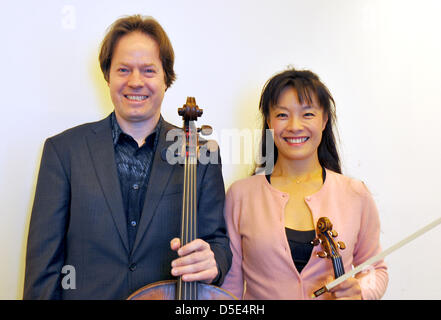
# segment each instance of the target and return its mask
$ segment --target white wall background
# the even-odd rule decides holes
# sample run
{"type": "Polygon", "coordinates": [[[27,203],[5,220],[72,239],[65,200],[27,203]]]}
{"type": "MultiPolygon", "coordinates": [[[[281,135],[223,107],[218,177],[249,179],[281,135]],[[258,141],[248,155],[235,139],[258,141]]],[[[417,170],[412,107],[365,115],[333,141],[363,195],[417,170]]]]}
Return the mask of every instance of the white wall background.
{"type": "MultiPolygon", "coordinates": [[[[261,1],[251,0],[208,1],[204,0],[126,1],[47,0],[33,1],[18,0],[13,2],[3,2],[0,12],[1,111],[0,142],[0,299],[20,299],[22,295],[26,241],[31,209],[43,143],[46,138],[75,125],[100,119],[112,111],[112,105],[97,60],[99,45],[107,27],[117,18],[126,14],[140,13],[153,16],[163,25],[174,45],[178,79],[167,93],[163,105],[163,115],[169,122],[181,123],[176,111],[184,103],[187,96],[195,96],[200,107],[204,109],[203,123],[213,125],[223,152],[225,182],[227,187],[234,181],[247,175],[250,165],[233,163],[228,140],[220,138],[225,130],[260,128],[257,106],[261,88],[269,77],[290,65],[315,71],[329,87],[336,101],[344,174],[363,180],[372,191],[380,212],[382,246],[386,248],[440,216],[441,152],[439,125],[441,114],[441,43],[439,39],[441,32],[440,1],[366,0],[261,1]]],[[[389,267],[390,281],[384,299],[441,299],[441,243],[439,226],[386,258],[389,267]]]]}

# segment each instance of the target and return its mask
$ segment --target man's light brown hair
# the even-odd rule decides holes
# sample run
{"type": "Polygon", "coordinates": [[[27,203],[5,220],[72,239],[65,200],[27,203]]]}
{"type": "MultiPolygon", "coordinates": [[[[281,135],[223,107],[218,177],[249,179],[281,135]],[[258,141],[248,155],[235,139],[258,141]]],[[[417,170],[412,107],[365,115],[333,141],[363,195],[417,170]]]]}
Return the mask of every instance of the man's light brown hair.
{"type": "Polygon", "coordinates": [[[174,51],[170,41],[166,33],[160,24],[152,17],[137,15],[133,15],[131,16],[123,17],[115,21],[110,27],[102,42],[99,57],[100,66],[106,81],[109,82],[109,76],[112,58],[115,46],[120,38],[135,31],[143,33],[151,37],[158,44],[159,50],[159,55],[165,75],[165,83],[168,89],[176,78],[176,75],[173,68],[174,64],[174,51]]]}

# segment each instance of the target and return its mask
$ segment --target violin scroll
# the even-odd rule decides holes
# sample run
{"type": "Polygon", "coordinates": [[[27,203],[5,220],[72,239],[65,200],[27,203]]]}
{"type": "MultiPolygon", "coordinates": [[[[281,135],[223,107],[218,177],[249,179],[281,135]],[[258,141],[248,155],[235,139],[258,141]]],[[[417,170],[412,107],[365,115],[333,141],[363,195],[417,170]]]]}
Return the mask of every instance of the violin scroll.
{"type": "Polygon", "coordinates": [[[321,217],[317,223],[317,237],[311,243],[316,246],[316,245],[321,244],[323,249],[323,251],[318,252],[317,255],[321,258],[332,257],[336,258],[340,256],[337,249],[345,250],[346,246],[343,241],[335,242],[333,238],[336,238],[338,235],[337,231],[333,230],[333,226],[329,218],[325,217],[321,217]]]}
{"type": "MultiPolygon", "coordinates": [[[[318,252],[317,256],[321,258],[330,258],[333,267],[335,278],[339,278],[345,274],[343,261],[341,256],[339,253],[339,249],[343,250],[346,248],[345,243],[341,241],[335,242],[334,238],[338,237],[338,233],[334,230],[331,221],[326,217],[321,217],[317,223],[317,236],[312,242],[314,246],[321,244],[323,251],[318,252]]],[[[317,297],[327,291],[326,286],[313,293],[313,297],[317,297]]]]}

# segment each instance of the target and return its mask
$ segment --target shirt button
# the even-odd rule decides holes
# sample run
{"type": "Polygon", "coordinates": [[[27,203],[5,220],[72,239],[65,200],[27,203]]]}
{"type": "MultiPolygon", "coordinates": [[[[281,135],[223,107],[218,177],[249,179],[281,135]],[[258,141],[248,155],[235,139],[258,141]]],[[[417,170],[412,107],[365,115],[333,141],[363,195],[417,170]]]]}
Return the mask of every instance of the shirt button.
{"type": "Polygon", "coordinates": [[[308,195],[305,199],[307,200],[305,201],[310,201],[311,199],[310,195],[309,197],[308,195]]]}
{"type": "Polygon", "coordinates": [[[136,263],[132,263],[129,267],[129,270],[133,272],[134,271],[136,270],[136,263]]]}
{"type": "Polygon", "coordinates": [[[139,185],[137,184],[133,184],[132,188],[135,190],[138,190],[139,189],[139,185]]]}
{"type": "Polygon", "coordinates": [[[137,222],[135,221],[131,221],[130,225],[131,223],[131,226],[135,227],[137,224],[137,222]]]}

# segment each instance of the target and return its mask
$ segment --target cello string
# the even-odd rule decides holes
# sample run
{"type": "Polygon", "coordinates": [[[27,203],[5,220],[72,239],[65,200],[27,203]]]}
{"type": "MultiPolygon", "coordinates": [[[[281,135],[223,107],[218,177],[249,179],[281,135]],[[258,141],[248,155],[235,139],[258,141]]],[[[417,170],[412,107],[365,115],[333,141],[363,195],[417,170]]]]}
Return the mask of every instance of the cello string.
{"type": "MultiPolygon", "coordinates": [[[[190,146],[191,150],[189,155],[190,161],[190,170],[191,174],[190,175],[191,179],[190,184],[190,189],[189,200],[190,204],[189,221],[190,226],[189,229],[190,237],[189,241],[190,241],[194,240],[193,227],[193,218],[194,212],[193,193],[194,177],[193,158],[193,142],[194,144],[193,137],[193,132],[191,132],[190,137],[190,146]]],[[[194,296],[195,292],[194,287],[194,282],[190,282],[189,287],[190,285],[190,299],[194,300],[194,296]]]]}
{"type": "MultiPolygon", "coordinates": [[[[185,238],[185,233],[184,229],[185,225],[185,213],[186,207],[185,202],[187,191],[186,185],[187,183],[187,162],[186,151],[184,148],[184,176],[183,191],[182,204],[181,225],[181,234],[180,238],[181,246],[184,244],[185,238]]],[[[182,295],[185,290],[186,289],[182,287],[186,285],[185,284],[182,280],[182,279],[181,275],[178,280],[178,285],[177,289],[178,291],[177,296],[178,294],[178,300],[182,300],[182,295]]]]}
{"type": "MultiPolygon", "coordinates": [[[[189,164],[190,177],[189,186],[189,191],[188,195],[189,197],[188,201],[189,205],[188,218],[187,216],[188,221],[187,222],[189,226],[187,232],[188,230],[188,234],[187,243],[191,242],[193,239],[191,230],[192,226],[192,222],[191,217],[192,215],[193,205],[191,201],[192,193],[193,176],[192,167],[192,160],[193,136],[193,132],[191,126],[189,127],[190,133],[189,137],[190,139],[189,164]]],[[[194,292],[193,287],[193,282],[187,282],[188,284],[189,290],[188,299],[190,300],[194,300],[193,297],[194,292]]]]}
{"type": "MultiPolygon", "coordinates": [[[[190,172],[189,201],[190,205],[189,220],[190,227],[189,228],[189,241],[193,241],[196,237],[195,230],[195,214],[196,210],[195,195],[196,197],[195,190],[196,181],[195,176],[195,145],[194,122],[191,122],[189,135],[190,145],[189,155],[190,169],[189,167],[190,172]]],[[[190,297],[192,300],[196,300],[197,296],[196,287],[197,283],[193,281],[189,283],[190,289],[190,297]]]]}
{"type": "MultiPolygon", "coordinates": [[[[197,135],[195,131],[194,142],[194,150],[192,161],[193,159],[193,165],[192,163],[193,169],[193,206],[192,217],[193,221],[192,236],[192,240],[196,239],[197,237],[197,187],[196,189],[197,183],[197,148],[198,146],[197,135]]],[[[197,281],[193,282],[194,292],[194,299],[197,300],[197,281]]]]}
{"type": "MultiPolygon", "coordinates": [[[[184,229],[185,233],[185,240],[182,246],[186,245],[188,242],[188,215],[189,205],[188,200],[189,194],[189,172],[188,153],[188,149],[186,149],[186,169],[185,167],[187,177],[185,185],[186,189],[186,199],[185,203],[186,207],[185,212],[185,225],[184,229]]],[[[184,300],[188,300],[189,299],[188,294],[189,289],[188,284],[188,282],[184,282],[184,289],[185,287],[184,294],[184,300]]]]}
{"type": "MultiPolygon", "coordinates": [[[[189,192],[187,200],[188,209],[187,214],[187,225],[186,229],[187,233],[187,237],[188,242],[190,242],[191,236],[191,217],[192,205],[191,201],[192,195],[191,197],[192,187],[191,189],[192,181],[192,166],[191,164],[192,160],[191,156],[192,148],[192,140],[191,121],[189,122],[188,131],[188,146],[187,155],[189,162],[188,167],[189,173],[188,190],[189,192]]],[[[188,299],[192,299],[192,287],[191,283],[187,283],[189,290],[188,299]]]]}
{"type": "MultiPolygon", "coordinates": [[[[190,205],[191,194],[190,196],[191,191],[190,184],[192,179],[191,174],[190,142],[191,140],[190,130],[190,126],[188,124],[186,135],[186,145],[185,154],[186,164],[185,169],[186,173],[185,186],[186,191],[185,198],[185,215],[184,213],[185,219],[184,230],[185,238],[182,246],[186,245],[189,241],[189,225],[190,205]]],[[[184,282],[184,300],[188,300],[191,299],[191,284],[188,282],[184,282]]]]}
{"type": "MultiPolygon", "coordinates": [[[[191,182],[190,189],[191,187],[190,198],[190,226],[190,241],[194,240],[194,236],[193,231],[194,223],[193,219],[194,211],[194,205],[193,200],[194,194],[193,196],[194,175],[193,158],[193,154],[192,154],[190,160],[191,158],[191,182]]],[[[194,301],[194,296],[195,292],[194,287],[194,282],[191,282],[191,296],[194,301]]],[[[193,144],[192,146],[192,151],[193,153],[193,144]]]]}

